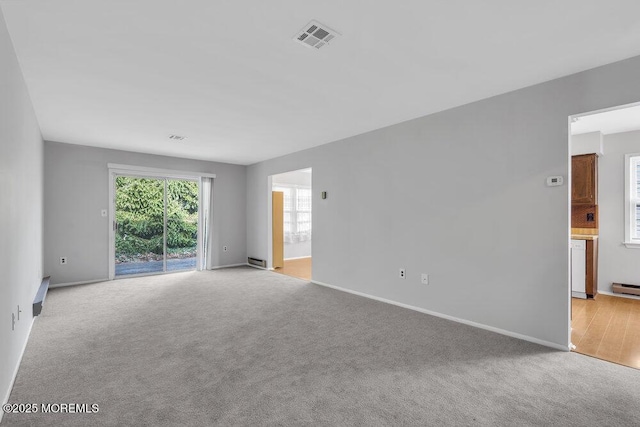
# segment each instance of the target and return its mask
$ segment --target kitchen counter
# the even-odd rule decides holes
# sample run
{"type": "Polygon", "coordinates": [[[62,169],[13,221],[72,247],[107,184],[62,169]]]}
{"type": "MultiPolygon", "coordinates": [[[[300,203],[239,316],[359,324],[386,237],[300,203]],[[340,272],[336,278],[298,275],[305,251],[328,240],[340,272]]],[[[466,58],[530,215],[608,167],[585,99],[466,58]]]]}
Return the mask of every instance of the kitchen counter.
{"type": "Polygon", "coordinates": [[[571,237],[572,240],[597,240],[599,236],[595,235],[577,234],[572,234],[571,237]]]}

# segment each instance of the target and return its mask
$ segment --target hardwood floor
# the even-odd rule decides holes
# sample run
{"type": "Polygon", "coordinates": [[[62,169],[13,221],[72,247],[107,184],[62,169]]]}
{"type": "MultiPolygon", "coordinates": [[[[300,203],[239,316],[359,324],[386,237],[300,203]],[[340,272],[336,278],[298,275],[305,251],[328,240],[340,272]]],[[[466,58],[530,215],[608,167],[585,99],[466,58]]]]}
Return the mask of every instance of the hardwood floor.
{"type": "Polygon", "coordinates": [[[640,300],[616,297],[601,294],[592,300],[587,300],[572,298],[572,342],[576,347],[576,352],[620,364],[640,369],[640,300]]]}
{"type": "Polygon", "coordinates": [[[311,280],[312,267],[312,260],[311,256],[306,258],[302,258],[289,260],[284,260],[284,267],[275,269],[274,271],[279,273],[298,278],[305,280],[311,280]]]}

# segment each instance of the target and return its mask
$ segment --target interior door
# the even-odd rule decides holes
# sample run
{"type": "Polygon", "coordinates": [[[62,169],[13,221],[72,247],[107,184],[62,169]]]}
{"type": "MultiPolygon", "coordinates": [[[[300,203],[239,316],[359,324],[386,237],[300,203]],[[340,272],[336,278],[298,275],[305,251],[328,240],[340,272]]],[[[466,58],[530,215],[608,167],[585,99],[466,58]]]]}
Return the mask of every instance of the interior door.
{"type": "Polygon", "coordinates": [[[272,235],[273,249],[273,268],[284,268],[284,192],[272,191],[272,229],[273,237],[272,235]]]}

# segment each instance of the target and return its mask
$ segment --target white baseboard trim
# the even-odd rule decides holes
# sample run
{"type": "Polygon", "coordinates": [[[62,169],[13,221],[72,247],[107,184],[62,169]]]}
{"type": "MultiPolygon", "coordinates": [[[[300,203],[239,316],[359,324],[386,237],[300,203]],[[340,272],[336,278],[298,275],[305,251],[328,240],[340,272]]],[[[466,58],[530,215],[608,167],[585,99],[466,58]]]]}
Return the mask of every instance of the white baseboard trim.
{"type": "Polygon", "coordinates": [[[247,263],[236,263],[238,264],[233,264],[218,266],[211,267],[210,270],[214,270],[226,268],[230,268],[234,267],[245,266],[250,265],[247,263]]]}
{"type": "Polygon", "coordinates": [[[284,261],[291,260],[296,260],[301,259],[312,258],[312,256],[304,256],[300,257],[296,257],[288,258],[284,258],[284,261]]]}
{"type": "Polygon", "coordinates": [[[564,346],[551,342],[539,339],[529,336],[513,332],[471,321],[444,314],[426,309],[406,304],[360,292],[328,284],[313,280],[311,280],[311,283],[360,296],[382,302],[430,315],[459,323],[475,327],[511,337],[563,351],[570,351],[569,346],[564,346]]]}
{"type": "Polygon", "coordinates": [[[49,286],[49,289],[54,288],[64,287],[89,284],[101,282],[106,282],[111,281],[107,278],[103,279],[100,279],[85,281],[72,282],[55,284],[49,286]]]}
{"type": "MultiPolygon", "coordinates": [[[[24,344],[21,350],[19,358],[13,372],[12,379],[9,385],[9,387],[5,394],[2,401],[2,405],[8,403],[11,393],[13,387],[25,352],[30,336],[36,318],[32,318],[29,327],[24,344]]],[[[2,421],[4,411],[0,410],[0,424],[2,421]]]]}
{"type": "Polygon", "coordinates": [[[605,294],[605,295],[617,297],[631,299],[640,300],[640,297],[638,296],[623,294],[615,293],[607,291],[604,291],[598,290],[598,294],[605,294]]]}

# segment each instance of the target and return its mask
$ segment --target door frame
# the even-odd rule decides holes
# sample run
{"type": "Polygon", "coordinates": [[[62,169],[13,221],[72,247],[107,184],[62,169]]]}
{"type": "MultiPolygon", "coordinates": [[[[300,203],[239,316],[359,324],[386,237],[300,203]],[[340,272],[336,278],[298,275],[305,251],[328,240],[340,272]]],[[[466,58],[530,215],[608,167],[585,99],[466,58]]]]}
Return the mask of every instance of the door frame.
{"type": "MultiPolygon", "coordinates": [[[[312,175],[311,184],[312,200],[313,198],[313,166],[308,166],[271,174],[267,176],[267,185],[266,189],[267,203],[267,255],[266,270],[274,270],[273,265],[273,217],[272,213],[273,206],[272,202],[273,180],[273,176],[278,175],[305,170],[310,170],[312,175]]],[[[311,244],[311,251],[313,255],[313,238],[311,244]]],[[[312,204],[312,219],[313,217],[313,202],[312,204]]],[[[312,220],[312,228],[313,226],[313,218],[312,220]]]]}
{"type": "MultiPolygon", "coordinates": [[[[115,222],[116,218],[115,213],[115,185],[117,176],[127,176],[139,178],[158,179],[172,179],[197,181],[199,189],[198,225],[197,242],[198,248],[196,262],[197,270],[201,265],[201,248],[203,239],[201,226],[204,219],[204,210],[200,208],[200,202],[202,198],[202,178],[216,178],[215,174],[155,168],[108,163],[109,185],[109,204],[108,214],[109,218],[108,227],[109,232],[108,269],[108,276],[109,280],[115,280],[115,222]]],[[[163,263],[163,269],[166,270],[166,253],[163,263]]],[[[144,275],[163,274],[167,272],[163,271],[162,273],[141,274],[144,275]]],[[[166,207],[166,191],[165,193],[165,209],[166,207]]],[[[137,275],[130,275],[129,277],[139,276],[137,275]]]]}
{"type": "Polygon", "coordinates": [[[606,108],[585,112],[577,114],[569,115],[567,120],[568,126],[568,175],[566,180],[568,188],[568,234],[567,238],[568,242],[568,251],[567,255],[568,259],[567,310],[567,318],[568,346],[569,350],[573,350],[573,343],[571,342],[572,320],[572,286],[571,241],[572,232],[571,221],[572,217],[571,213],[572,207],[571,199],[572,187],[572,137],[571,126],[574,121],[579,118],[607,112],[640,106],[640,102],[633,102],[635,103],[624,104],[606,108]]]}

